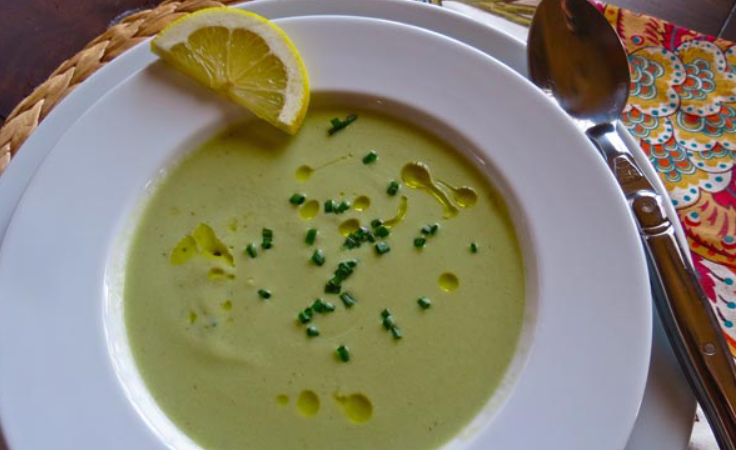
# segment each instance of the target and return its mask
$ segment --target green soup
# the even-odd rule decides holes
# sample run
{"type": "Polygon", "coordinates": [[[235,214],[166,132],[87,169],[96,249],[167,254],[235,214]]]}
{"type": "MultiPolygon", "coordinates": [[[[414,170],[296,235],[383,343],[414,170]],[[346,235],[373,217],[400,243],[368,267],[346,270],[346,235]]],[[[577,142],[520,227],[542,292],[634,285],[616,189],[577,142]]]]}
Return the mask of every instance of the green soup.
{"type": "Polygon", "coordinates": [[[408,124],[373,112],[357,111],[357,120],[330,136],[331,118],[343,120],[354,110],[313,107],[297,137],[288,137],[257,121],[233,127],[213,138],[169,171],[154,192],[140,220],[130,248],[124,295],[126,324],[135,361],[150,392],[170,419],[201,446],[210,450],[427,450],[440,446],[462,430],[485,405],[501,381],[514,354],[523,319],[524,289],[522,257],[505,205],[480,172],[440,140],[408,124]]]}

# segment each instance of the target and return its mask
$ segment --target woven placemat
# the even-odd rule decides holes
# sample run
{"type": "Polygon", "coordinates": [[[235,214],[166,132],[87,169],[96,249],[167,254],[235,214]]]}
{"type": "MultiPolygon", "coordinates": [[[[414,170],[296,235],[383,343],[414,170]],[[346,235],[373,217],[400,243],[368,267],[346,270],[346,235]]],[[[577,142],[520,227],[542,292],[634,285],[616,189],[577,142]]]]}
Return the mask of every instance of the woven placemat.
{"type": "Polygon", "coordinates": [[[12,110],[0,132],[0,176],[4,171],[25,140],[29,137],[48,114],[64,97],[96,71],[131,47],[161,31],[168,24],[185,14],[205,8],[237,3],[245,0],[166,0],[157,7],[152,9],[139,11],[125,18],[93,40],[74,56],[61,64],[48,78],[12,110]]]}

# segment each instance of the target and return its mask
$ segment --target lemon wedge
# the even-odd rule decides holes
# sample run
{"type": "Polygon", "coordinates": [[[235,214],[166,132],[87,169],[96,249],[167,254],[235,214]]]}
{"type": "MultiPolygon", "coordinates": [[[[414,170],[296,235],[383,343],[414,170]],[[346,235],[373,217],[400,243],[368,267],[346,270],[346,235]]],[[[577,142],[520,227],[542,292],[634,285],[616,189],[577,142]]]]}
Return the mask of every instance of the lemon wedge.
{"type": "Polygon", "coordinates": [[[304,64],[297,50],[285,33],[270,21],[253,13],[226,7],[216,7],[195,12],[175,21],[159,33],[151,43],[152,50],[168,63],[203,84],[222,94],[248,109],[262,119],[291,134],[297,133],[308,108],[309,98],[308,75],[304,64]]]}

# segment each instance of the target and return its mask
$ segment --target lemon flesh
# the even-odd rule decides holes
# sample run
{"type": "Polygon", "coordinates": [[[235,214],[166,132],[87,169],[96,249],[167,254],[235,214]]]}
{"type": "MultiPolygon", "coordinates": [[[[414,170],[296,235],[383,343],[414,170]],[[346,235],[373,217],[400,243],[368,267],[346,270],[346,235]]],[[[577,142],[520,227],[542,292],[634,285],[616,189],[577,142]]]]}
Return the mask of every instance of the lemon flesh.
{"type": "Polygon", "coordinates": [[[151,44],[152,50],[168,63],[201,83],[224,95],[248,109],[262,119],[291,134],[295,134],[304,119],[309,101],[308,75],[304,64],[296,49],[285,33],[270,21],[253,13],[225,7],[219,7],[202,10],[186,16],[172,23],[154,38],[151,44]]]}

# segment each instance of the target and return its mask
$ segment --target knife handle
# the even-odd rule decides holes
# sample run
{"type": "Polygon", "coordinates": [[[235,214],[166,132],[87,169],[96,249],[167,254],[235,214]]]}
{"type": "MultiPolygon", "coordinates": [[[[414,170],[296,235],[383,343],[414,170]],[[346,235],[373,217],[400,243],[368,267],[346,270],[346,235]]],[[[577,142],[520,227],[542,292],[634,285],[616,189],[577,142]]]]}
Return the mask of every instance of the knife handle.
{"type": "Polygon", "coordinates": [[[674,227],[666,215],[662,202],[662,198],[643,175],[613,127],[596,126],[590,129],[587,134],[604,156],[625,194],[637,223],[648,260],[655,304],[667,335],[679,362],[708,420],[722,450],[736,450],[736,367],[710,303],[701,286],[686,253],[675,236],[674,227]]]}

